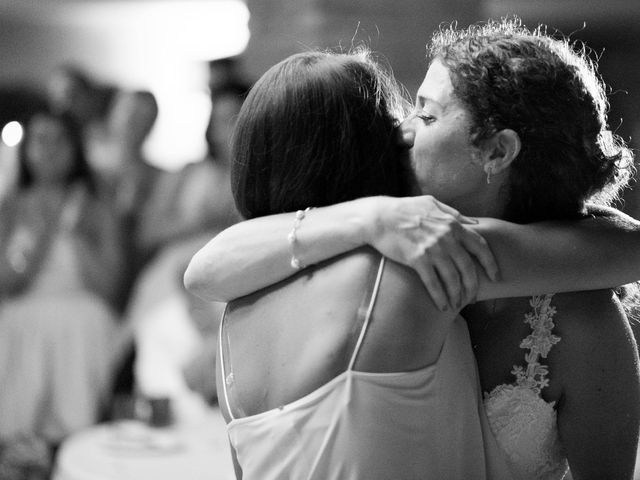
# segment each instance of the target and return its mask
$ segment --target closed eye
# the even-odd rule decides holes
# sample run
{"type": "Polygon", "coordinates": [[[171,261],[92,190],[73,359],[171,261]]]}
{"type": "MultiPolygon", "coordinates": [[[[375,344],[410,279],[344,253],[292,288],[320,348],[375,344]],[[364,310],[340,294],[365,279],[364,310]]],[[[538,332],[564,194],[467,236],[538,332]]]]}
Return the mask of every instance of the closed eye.
{"type": "Polygon", "coordinates": [[[424,121],[425,122],[433,122],[435,119],[436,118],[431,115],[430,115],[425,112],[416,112],[415,115],[418,118],[424,121]]]}

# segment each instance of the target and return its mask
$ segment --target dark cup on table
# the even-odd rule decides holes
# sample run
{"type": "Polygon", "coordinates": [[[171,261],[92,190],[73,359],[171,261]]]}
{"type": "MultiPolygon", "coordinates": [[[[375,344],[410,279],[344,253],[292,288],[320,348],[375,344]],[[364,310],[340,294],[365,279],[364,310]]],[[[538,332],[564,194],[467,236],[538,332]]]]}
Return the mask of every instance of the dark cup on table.
{"type": "Polygon", "coordinates": [[[148,399],[149,409],[149,425],[153,427],[165,427],[170,426],[173,422],[173,414],[171,404],[171,399],[168,397],[156,397],[148,399]]]}

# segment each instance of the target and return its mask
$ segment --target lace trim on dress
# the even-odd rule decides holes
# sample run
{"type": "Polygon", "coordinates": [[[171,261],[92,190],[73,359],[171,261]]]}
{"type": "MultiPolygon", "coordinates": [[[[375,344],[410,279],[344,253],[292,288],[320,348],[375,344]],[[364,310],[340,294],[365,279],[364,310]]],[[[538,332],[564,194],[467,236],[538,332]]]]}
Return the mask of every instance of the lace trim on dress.
{"type": "Polygon", "coordinates": [[[549,379],[546,378],[549,372],[548,366],[540,363],[541,358],[546,358],[553,345],[560,341],[560,337],[552,334],[554,326],[553,317],[556,313],[556,308],[550,305],[553,294],[548,294],[541,296],[533,296],[529,303],[533,311],[526,314],[524,322],[531,326],[532,332],[520,343],[520,348],[530,350],[525,355],[526,367],[515,365],[511,372],[516,378],[516,385],[530,389],[539,395],[543,389],[549,385],[549,379]]]}
{"type": "Polygon", "coordinates": [[[527,350],[525,355],[526,365],[520,366],[515,364],[511,372],[515,377],[515,382],[497,386],[489,393],[484,393],[484,403],[491,428],[498,443],[506,455],[514,480],[558,480],[563,478],[568,468],[567,460],[559,438],[557,427],[557,414],[554,408],[555,402],[546,402],[541,396],[541,391],[549,385],[549,366],[541,364],[541,360],[547,357],[552,347],[560,341],[560,337],[552,334],[554,326],[553,318],[557,309],[550,305],[553,294],[532,297],[529,302],[532,311],[526,314],[524,322],[530,325],[532,331],[520,344],[520,348],[527,350]]]}

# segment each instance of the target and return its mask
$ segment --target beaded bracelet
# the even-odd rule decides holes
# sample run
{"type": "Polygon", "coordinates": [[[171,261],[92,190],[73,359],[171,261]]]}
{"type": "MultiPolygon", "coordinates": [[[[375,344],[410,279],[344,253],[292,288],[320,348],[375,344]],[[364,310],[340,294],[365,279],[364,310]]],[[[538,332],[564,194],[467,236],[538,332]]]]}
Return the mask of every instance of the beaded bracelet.
{"type": "Polygon", "coordinates": [[[306,214],[313,207],[308,207],[304,210],[298,210],[295,214],[292,230],[289,233],[287,237],[290,248],[291,254],[291,259],[290,264],[293,269],[298,270],[304,269],[305,267],[296,256],[295,251],[295,245],[297,241],[297,232],[303,219],[305,218],[306,214]]]}

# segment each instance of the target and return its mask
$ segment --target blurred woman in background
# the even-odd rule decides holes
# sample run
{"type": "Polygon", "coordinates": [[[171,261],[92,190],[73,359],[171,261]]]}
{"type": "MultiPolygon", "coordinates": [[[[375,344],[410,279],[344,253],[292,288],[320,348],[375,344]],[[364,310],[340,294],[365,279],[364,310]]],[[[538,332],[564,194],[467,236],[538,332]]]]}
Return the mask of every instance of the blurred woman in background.
{"type": "Polygon", "coordinates": [[[117,295],[122,267],[121,232],[113,212],[97,195],[94,177],[85,159],[80,127],[70,115],[41,111],[33,116],[27,125],[20,152],[17,185],[0,207],[0,313],[0,440],[3,446],[3,459],[9,458],[12,450],[28,443],[56,446],[69,434],[98,421],[107,391],[110,372],[114,317],[111,303],[117,295]]]}

